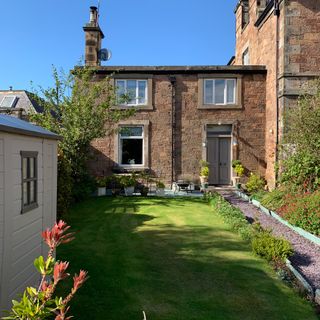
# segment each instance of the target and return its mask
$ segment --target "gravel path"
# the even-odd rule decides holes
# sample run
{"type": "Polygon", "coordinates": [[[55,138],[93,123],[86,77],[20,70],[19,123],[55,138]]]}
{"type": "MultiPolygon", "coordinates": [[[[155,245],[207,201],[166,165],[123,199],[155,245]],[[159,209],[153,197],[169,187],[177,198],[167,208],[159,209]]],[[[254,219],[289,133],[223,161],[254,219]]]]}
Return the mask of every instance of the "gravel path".
{"type": "Polygon", "coordinates": [[[320,246],[313,243],[296,233],[286,226],[277,221],[274,217],[268,216],[262,212],[252,204],[238,197],[237,195],[230,191],[220,191],[220,194],[233,205],[241,210],[250,221],[251,219],[258,220],[263,228],[268,229],[272,229],[274,235],[283,237],[290,241],[294,249],[294,254],[290,259],[292,264],[304,277],[314,289],[320,288],[320,246]]]}

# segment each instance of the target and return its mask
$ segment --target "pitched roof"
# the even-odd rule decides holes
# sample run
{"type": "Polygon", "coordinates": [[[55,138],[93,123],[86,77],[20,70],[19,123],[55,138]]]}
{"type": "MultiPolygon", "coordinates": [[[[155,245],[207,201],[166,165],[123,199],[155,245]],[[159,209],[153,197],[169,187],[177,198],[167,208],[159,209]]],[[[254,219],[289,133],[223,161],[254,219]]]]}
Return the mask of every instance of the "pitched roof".
{"type": "Polygon", "coordinates": [[[0,131],[19,134],[44,138],[58,140],[62,139],[61,138],[60,136],[54,133],[43,128],[30,123],[11,116],[0,114],[0,131]]]}
{"type": "Polygon", "coordinates": [[[19,110],[23,110],[27,113],[32,112],[36,112],[38,113],[43,111],[43,109],[39,104],[34,94],[25,90],[0,90],[0,105],[0,109],[8,110],[12,109],[19,110]],[[8,108],[5,108],[1,107],[2,100],[6,97],[16,97],[12,106],[8,108]]]}

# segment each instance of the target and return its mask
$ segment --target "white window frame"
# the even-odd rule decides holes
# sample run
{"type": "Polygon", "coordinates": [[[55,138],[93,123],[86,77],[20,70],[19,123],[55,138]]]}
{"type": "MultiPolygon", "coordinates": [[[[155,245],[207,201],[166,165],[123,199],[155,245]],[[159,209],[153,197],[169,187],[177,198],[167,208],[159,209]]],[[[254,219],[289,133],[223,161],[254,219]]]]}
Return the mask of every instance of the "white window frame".
{"type": "MultiPolygon", "coordinates": [[[[118,90],[118,82],[121,81],[125,82],[125,94],[127,94],[127,82],[130,81],[136,81],[137,85],[136,86],[136,98],[135,96],[136,103],[132,104],[132,103],[123,102],[119,103],[119,105],[126,106],[143,106],[148,104],[148,80],[146,79],[116,79],[116,90],[118,90]],[[139,82],[144,82],[145,84],[145,102],[143,103],[139,103],[139,82]]],[[[117,98],[118,100],[118,95],[117,98]]]]}
{"type": "Polygon", "coordinates": [[[203,80],[203,100],[205,105],[233,105],[237,104],[237,83],[238,79],[234,78],[207,78],[203,80]],[[215,100],[215,81],[220,81],[223,80],[225,81],[224,94],[224,102],[222,103],[216,103],[215,100]],[[231,102],[227,102],[227,82],[228,80],[232,80],[234,83],[233,101],[231,102]],[[206,85],[206,81],[213,81],[213,85],[212,94],[213,100],[211,103],[206,101],[206,89],[207,91],[206,85]]]}
{"type": "Polygon", "coordinates": [[[142,125],[122,125],[119,130],[123,129],[121,128],[136,128],[138,127],[142,129],[142,131],[141,136],[131,136],[123,137],[121,136],[121,132],[122,131],[119,131],[118,137],[119,141],[118,156],[118,163],[119,163],[121,167],[144,167],[145,157],[144,151],[145,143],[144,130],[144,126],[142,125]],[[122,163],[122,140],[124,140],[125,139],[141,139],[142,141],[142,164],[127,164],[122,163]]]}
{"type": "Polygon", "coordinates": [[[242,56],[242,64],[245,65],[249,65],[250,63],[250,58],[249,47],[248,47],[243,51],[242,56]]]}
{"type": "Polygon", "coordinates": [[[5,95],[1,101],[0,106],[0,108],[4,108],[8,109],[13,107],[11,106],[14,106],[17,100],[17,96],[11,95],[6,95],[6,97],[5,95]],[[9,107],[3,107],[2,105],[3,103],[6,98],[13,98],[13,99],[9,107]]]}

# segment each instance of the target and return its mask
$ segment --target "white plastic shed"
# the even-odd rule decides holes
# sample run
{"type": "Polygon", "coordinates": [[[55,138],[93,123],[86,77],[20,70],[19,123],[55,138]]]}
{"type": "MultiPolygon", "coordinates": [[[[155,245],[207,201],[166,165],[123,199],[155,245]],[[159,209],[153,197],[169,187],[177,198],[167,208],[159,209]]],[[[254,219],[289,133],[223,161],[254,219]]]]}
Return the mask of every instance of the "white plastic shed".
{"type": "Polygon", "coordinates": [[[3,315],[2,311],[11,308],[11,300],[17,297],[17,294],[22,293],[27,285],[36,285],[40,279],[33,265],[34,259],[40,255],[46,255],[47,249],[41,238],[41,231],[52,226],[56,219],[57,160],[57,144],[59,136],[42,128],[16,118],[5,115],[0,115],[0,315],[3,315]]]}

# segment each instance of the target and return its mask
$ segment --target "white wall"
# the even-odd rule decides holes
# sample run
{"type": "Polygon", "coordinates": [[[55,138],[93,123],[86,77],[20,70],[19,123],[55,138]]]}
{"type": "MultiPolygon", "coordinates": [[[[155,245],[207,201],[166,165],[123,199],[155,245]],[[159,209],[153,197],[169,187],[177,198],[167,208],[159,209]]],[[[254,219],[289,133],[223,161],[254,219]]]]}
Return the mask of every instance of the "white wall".
{"type": "Polygon", "coordinates": [[[46,228],[52,226],[56,218],[57,142],[53,140],[25,136],[14,134],[0,133],[0,229],[2,225],[3,235],[0,247],[3,247],[2,254],[0,254],[2,265],[0,281],[0,310],[9,309],[11,305],[11,300],[16,298],[18,293],[22,293],[26,286],[38,284],[39,276],[35,270],[33,263],[34,259],[40,255],[46,255],[47,249],[41,238],[41,232],[46,228]],[[38,151],[38,203],[39,207],[21,215],[21,203],[22,199],[21,190],[21,158],[20,151],[38,151]],[[4,168],[2,172],[1,165],[1,140],[3,147],[4,168]],[[1,225],[1,211],[4,218],[1,225]],[[1,188],[4,179],[4,189],[1,188]],[[1,201],[1,190],[3,195],[1,201]],[[1,179],[1,174],[5,178],[1,179]],[[1,207],[1,202],[5,205],[1,207]]]}

